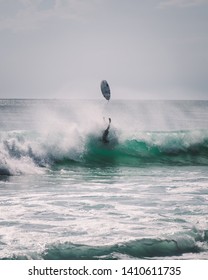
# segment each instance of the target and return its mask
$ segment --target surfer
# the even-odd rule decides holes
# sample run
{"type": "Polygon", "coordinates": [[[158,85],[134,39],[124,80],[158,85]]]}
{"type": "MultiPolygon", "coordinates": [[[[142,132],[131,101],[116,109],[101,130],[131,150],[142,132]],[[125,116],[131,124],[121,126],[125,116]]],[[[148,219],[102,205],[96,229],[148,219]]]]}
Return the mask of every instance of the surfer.
{"type": "Polygon", "coordinates": [[[109,118],[109,122],[108,126],[103,133],[102,138],[103,143],[109,143],[108,136],[111,122],[111,118],[109,118]]]}

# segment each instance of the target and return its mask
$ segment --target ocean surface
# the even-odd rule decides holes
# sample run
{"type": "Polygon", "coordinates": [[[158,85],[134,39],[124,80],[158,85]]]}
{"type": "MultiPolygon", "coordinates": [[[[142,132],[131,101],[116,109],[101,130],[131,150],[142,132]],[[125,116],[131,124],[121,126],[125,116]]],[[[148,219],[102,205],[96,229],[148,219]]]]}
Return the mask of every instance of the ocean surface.
{"type": "Polygon", "coordinates": [[[103,100],[22,100],[0,100],[0,259],[141,259],[208,259],[208,101],[157,101],[113,100],[107,103],[103,100]],[[102,143],[102,134],[108,125],[109,116],[112,120],[107,143],[102,143]]]}

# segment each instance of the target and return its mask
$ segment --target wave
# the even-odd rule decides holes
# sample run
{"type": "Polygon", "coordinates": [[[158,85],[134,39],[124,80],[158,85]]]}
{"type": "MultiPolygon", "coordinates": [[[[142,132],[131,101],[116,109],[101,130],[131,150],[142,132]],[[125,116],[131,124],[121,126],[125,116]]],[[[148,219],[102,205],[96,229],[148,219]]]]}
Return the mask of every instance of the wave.
{"type": "Polygon", "coordinates": [[[164,258],[179,257],[188,258],[188,254],[196,254],[196,259],[199,253],[206,253],[208,249],[208,230],[200,231],[195,230],[197,229],[193,229],[188,232],[182,232],[166,238],[146,238],[138,239],[116,244],[104,246],[94,246],[79,244],[74,244],[69,242],[47,245],[47,248],[41,253],[34,253],[27,255],[14,255],[6,259],[33,259],[56,260],[95,260],[104,259],[108,260],[125,259],[151,259],[164,258]]]}
{"type": "Polygon", "coordinates": [[[111,130],[109,136],[109,143],[103,143],[101,140],[102,130],[95,133],[84,134],[75,128],[67,133],[59,132],[45,135],[37,132],[27,131],[18,131],[2,132],[0,135],[0,175],[10,175],[43,173],[47,167],[51,170],[59,168],[67,168],[72,165],[91,166],[103,165],[124,166],[131,166],[138,167],[148,165],[208,165],[208,131],[204,130],[182,131],[158,132],[140,132],[135,135],[125,136],[115,130],[111,130]]]}
{"type": "Polygon", "coordinates": [[[137,136],[137,138],[128,139],[117,143],[112,142],[107,146],[94,139],[90,139],[87,145],[87,151],[83,157],[86,162],[96,162],[132,166],[142,166],[146,164],[179,165],[208,165],[208,141],[207,132],[203,131],[181,131],[179,132],[144,132],[137,136]]]}

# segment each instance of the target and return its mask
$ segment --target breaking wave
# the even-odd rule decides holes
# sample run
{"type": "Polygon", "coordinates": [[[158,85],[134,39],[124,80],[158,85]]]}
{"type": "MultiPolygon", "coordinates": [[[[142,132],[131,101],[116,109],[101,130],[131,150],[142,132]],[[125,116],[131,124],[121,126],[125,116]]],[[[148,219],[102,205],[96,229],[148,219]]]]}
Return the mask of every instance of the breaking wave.
{"type": "Polygon", "coordinates": [[[47,245],[45,250],[41,253],[32,253],[28,255],[14,255],[6,259],[33,259],[56,260],[93,260],[104,259],[108,260],[125,259],[133,259],[137,258],[139,259],[164,258],[179,257],[188,258],[188,254],[196,254],[196,256],[201,253],[206,252],[208,248],[208,230],[200,231],[195,230],[197,229],[193,229],[188,232],[182,232],[166,238],[145,238],[127,241],[128,242],[119,243],[111,245],[95,246],[80,244],[74,244],[69,242],[47,245]]]}
{"type": "Polygon", "coordinates": [[[46,135],[37,132],[27,131],[17,131],[1,132],[0,137],[0,175],[7,175],[30,174],[45,172],[45,169],[64,168],[68,168],[72,165],[84,165],[88,166],[107,165],[130,166],[138,167],[148,165],[208,165],[208,131],[204,130],[182,131],[158,132],[140,132],[135,136],[125,136],[121,133],[112,129],[109,135],[109,143],[105,144],[101,142],[102,128],[95,133],[84,134],[77,129],[72,127],[67,133],[61,132],[46,135]]]}

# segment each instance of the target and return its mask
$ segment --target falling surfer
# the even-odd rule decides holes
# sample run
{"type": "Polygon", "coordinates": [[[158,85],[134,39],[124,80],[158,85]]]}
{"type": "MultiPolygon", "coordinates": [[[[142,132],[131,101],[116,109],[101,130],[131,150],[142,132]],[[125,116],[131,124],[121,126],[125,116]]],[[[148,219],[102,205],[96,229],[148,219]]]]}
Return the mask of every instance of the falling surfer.
{"type": "MultiPolygon", "coordinates": [[[[111,94],[110,92],[110,88],[106,80],[103,80],[101,83],[101,91],[105,99],[109,101],[110,99],[111,94]]],[[[111,118],[108,118],[109,122],[107,127],[104,131],[102,137],[102,142],[106,144],[107,143],[109,143],[108,135],[109,135],[110,126],[111,122],[111,118]]]]}
{"type": "Polygon", "coordinates": [[[108,126],[103,133],[102,138],[102,142],[105,143],[109,143],[109,141],[108,136],[111,122],[111,118],[109,118],[109,122],[108,126]]]}

